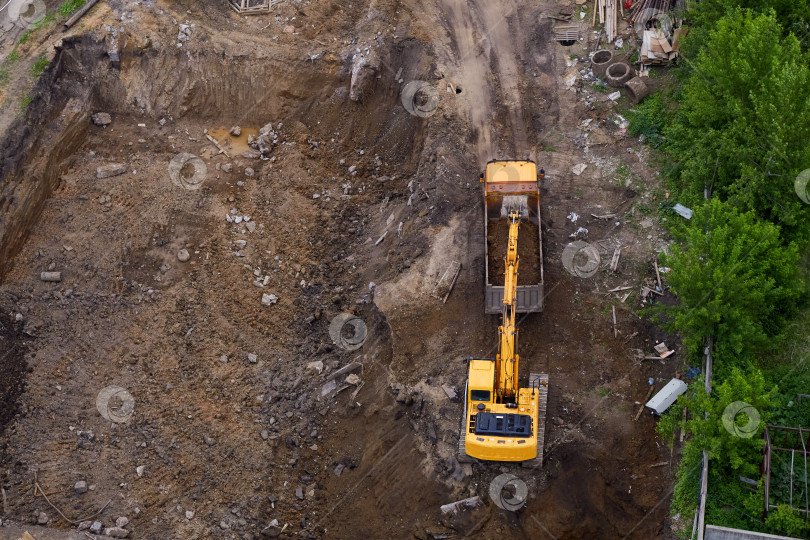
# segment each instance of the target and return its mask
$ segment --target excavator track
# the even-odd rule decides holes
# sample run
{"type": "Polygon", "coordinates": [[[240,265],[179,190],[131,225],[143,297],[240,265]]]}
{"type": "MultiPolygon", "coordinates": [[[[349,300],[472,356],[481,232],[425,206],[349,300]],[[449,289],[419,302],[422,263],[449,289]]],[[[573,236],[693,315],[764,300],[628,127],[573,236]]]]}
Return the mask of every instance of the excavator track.
{"type": "Polygon", "coordinates": [[[539,387],[538,411],[536,421],[537,451],[537,458],[521,462],[521,466],[529,468],[540,468],[543,462],[546,415],[548,396],[548,374],[535,373],[531,373],[529,379],[529,388],[539,387]]]}
{"type": "Polygon", "coordinates": [[[468,390],[465,384],[465,398],[463,403],[463,407],[460,425],[459,439],[457,461],[460,463],[473,463],[478,461],[466,453],[465,445],[467,429],[466,423],[467,403],[466,398],[468,390]]]}

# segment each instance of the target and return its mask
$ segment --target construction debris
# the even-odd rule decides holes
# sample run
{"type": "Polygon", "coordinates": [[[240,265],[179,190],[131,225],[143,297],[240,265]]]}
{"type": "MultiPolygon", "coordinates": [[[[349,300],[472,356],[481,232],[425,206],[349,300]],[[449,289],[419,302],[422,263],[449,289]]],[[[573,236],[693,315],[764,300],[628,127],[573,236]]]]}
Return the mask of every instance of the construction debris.
{"type": "Polygon", "coordinates": [[[458,277],[461,267],[460,261],[452,261],[448,266],[441,278],[434,288],[432,295],[436,298],[441,299],[443,303],[445,303],[451,292],[458,277]]]}
{"type": "Polygon", "coordinates": [[[610,266],[610,270],[615,273],[617,270],[618,265],[621,253],[621,248],[617,247],[614,252],[610,266]]]}
{"type": "Polygon", "coordinates": [[[454,502],[443,505],[440,507],[442,514],[454,513],[468,508],[473,508],[480,505],[481,501],[479,496],[474,496],[469,498],[454,502]]]}
{"type": "Polygon", "coordinates": [[[680,215],[686,219],[691,219],[692,215],[692,210],[678,203],[673,206],[673,210],[680,215]]]}
{"type": "Polygon", "coordinates": [[[641,63],[644,65],[661,65],[666,64],[672,61],[678,56],[678,52],[674,50],[669,41],[660,29],[655,29],[651,30],[645,30],[643,35],[640,56],[641,63]]]}

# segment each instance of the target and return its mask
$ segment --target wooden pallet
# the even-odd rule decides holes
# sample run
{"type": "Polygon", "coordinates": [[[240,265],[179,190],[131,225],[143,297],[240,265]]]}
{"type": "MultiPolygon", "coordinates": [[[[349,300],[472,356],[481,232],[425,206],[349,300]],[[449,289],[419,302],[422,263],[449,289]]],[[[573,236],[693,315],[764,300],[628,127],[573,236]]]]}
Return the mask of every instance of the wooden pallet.
{"type": "Polygon", "coordinates": [[[579,37],[579,30],[577,25],[566,25],[564,26],[558,26],[554,28],[555,37],[555,41],[578,41],[579,37]]]}
{"type": "Polygon", "coordinates": [[[260,14],[270,13],[273,8],[283,0],[229,0],[230,5],[237,13],[245,15],[260,14]]]}
{"type": "Polygon", "coordinates": [[[521,466],[529,468],[541,468],[543,460],[545,431],[548,394],[548,374],[531,373],[529,379],[529,388],[535,387],[539,386],[538,413],[536,421],[537,443],[537,458],[521,462],[521,466]]]}

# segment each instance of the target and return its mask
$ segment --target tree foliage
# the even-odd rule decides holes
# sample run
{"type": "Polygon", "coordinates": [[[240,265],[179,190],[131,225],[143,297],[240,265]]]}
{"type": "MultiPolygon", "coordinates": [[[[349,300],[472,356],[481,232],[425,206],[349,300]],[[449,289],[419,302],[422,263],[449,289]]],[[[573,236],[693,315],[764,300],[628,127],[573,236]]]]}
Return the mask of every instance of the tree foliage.
{"type": "Polygon", "coordinates": [[[777,389],[767,383],[762,373],[757,368],[746,371],[733,367],[722,383],[714,385],[712,394],[705,394],[702,377],[699,384],[692,384],[687,392],[679,397],[677,403],[662,418],[656,429],[665,437],[671,437],[678,428],[683,429],[691,436],[690,443],[684,449],[684,459],[692,463],[700,463],[702,450],[708,450],[710,462],[721,470],[753,477],[759,477],[759,462],[758,457],[763,445],[762,430],[774,404],[772,398],[777,389]],[[746,426],[751,415],[744,413],[734,416],[733,421],[741,428],[746,428],[745,437],[728,430],[723,421],[723,413],[733,402],[744,402],[752,406],[759,418],[757,427],[753,429],[746,426]],[[689,412],[689,417],[684,422],[682,412],[685,406],[689,412]]]}
{"type": "Polygon", "coordinates": [[[781,224],[795,237],[807,239],[808,233],[802,222],[810,216],[809,207],[795,194],[794,183],[797,174],[810,166],[810,69],[796,37],[790,34],[782,38],[782,28],[773,10],[755,16],[751,11],[737,9],[718,19],[692,64],[691,75],[683,87],[682,103],[674,120],[665,133],[669,151],[680,163],[675,180],[678,188],[692,197],[691,203],[702,195],[705,187],[710,186],[715,194],[741,208],[754,210],[759,217],[781,224]]]}
{"type": "Polygon", "coordinates": [[[693,358],[701,354],[705,338],[714,337],[716,362],[722,368],[724,362],[737,363],[751,358],[754,352],[764,349],[770,339],[779,335],[804,287],[797,270],[798,252],[795,245],[784,246],[780,242],[778,226],[758,220],[751,212],[741,213],[730,205],[719,200],[712,200],[695,210],[690,224],[678,233],[681,247],[674,245],[672,254],[664,257],[664,264],[672,268],[667,281],[680,300],[678,305],[656,307],[667,329],[680,332],[684,338],[684,345],[693,358]]]}

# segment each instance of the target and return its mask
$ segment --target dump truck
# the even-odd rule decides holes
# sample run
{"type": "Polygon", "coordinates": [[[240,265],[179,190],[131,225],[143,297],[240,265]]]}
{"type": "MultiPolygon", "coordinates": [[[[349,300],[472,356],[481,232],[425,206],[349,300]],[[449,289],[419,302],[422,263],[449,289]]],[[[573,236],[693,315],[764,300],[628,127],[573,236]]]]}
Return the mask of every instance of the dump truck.
{"type": "Polygon", "coordinates": [[[501,313],[504,295],[502,258],[508,229],[507,208],[516,208],[521,218],[520,237],[521,272],[518,276],[516,299],[516,313],[542,312],[544,290],[539,183],[545,175],[542,168],[538,177],[536,163],[529,161],[491,160],[479,178],[483,184],[485,201],[484,220],[486,265],[485,270],[485,312],[489,314],[501,313]]]}
{"type": "MultiPolygon", "coordinates": [[[[531,263],[540,265],[534,268],[540,285],[531,285],[540,296],[521,307],[523,312],[538,311],[542,308],[542,262],[539,249],[539,206],[536,169],[534,162],[490,161],[483,176],[488,215],[484,225],[491,221],[506,223],[505,238],[501,244],[500,253],[506,253],[501,262],[503,270],[499,299],[501,323],[498,329],[498,348],[494,358],[470,358],[459,441],[459,461],[468,461],[472,459],[518,462],[534,468],[542,465],[548,386],[548,374],[530,373],[528,387],[518,388],[519,367],[517,315],[520,311],[518,285],[523,265],[520,253],[526,252],[531,263]],[[528,230],[529,250],[521,250],[521,233],[528,230]],[[489,218],[489,208],[497,208],[497,217],[489,218]]],[[[488,252],[495,249],[494,236],[488,242],[488,252]]],[[[487,263],[487,295],[491,293],[487,263]]]]}

